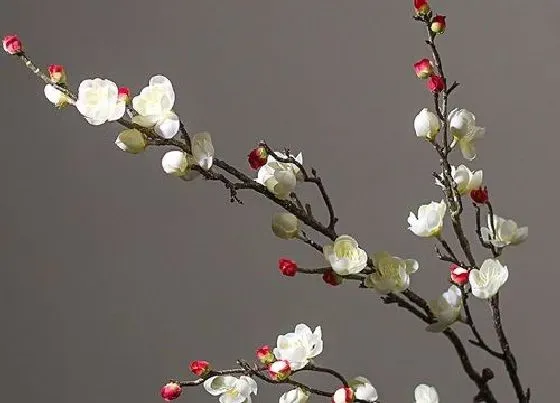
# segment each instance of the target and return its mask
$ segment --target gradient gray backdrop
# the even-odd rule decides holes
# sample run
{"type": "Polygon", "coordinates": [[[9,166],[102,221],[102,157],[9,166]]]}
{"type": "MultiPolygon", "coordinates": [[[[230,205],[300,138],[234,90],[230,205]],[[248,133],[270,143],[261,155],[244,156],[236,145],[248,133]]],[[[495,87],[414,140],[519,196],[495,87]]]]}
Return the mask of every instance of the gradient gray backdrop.
{"type": "MultiPolygon", "coordinates": [[[[426,333],[417,319],[393,306],[384,306],[374,292],[359,290],[351,283],[338,288],[326,287],[318,277],[282,278],[275,265],[279,256],[290,256],[308,267],[323,265],[322,258],[301,243],[276,240],[269,228],[274,206],[251,194],[242,194],[245,206],[231,205],[221,184],[198,182],[187,184],[164,175],[160,166],[161,148],[136,157],[122,152],[113,145],[119,126],[90,127],[74,110],[56,111],[42,95],[43,87],[16,59],[0,57],[1,84],[0,213],[0,316],[0,401],[59,403],[159,402],[159,388],[166,379],[188,377],[188,361],[205,358],[221,368],[232,366],[237,357],[253,358],[254,349],[301,322],[323,326],[325,349],[319,361],[350,376],[365,375],[377,386],[384,403],[411,402],[417,382],[436,384],[443,402],[471,402],[474,390],[445,337],[426,333]]],[[[163,73],[175,84],[176,110],[191,131],[210,130],[218,156],[245,168],[247,151],[262,137],[274,146],[303,150],[305,162],[318,168],[326,183],[340,218],[339,231],[351,233],[372,253],[383,248],[403,257],[417,257],[422,267],[412,280],[412,287],[427,298],[436,297],[447,285],[447,267],[433,256],[433,242],[415,237],[406,228],[408,211],[441,196],[430,174],[438,166],[433,150],[415,138],[411,122],[419,109],[433,105],[423,83],[414,78],[411,63],[427,55],[422,27],[411,21],[411,1],[347,0],[198,0],[134,1],[6,0],[0,16],[1,33],[18,32],[37,64],[63,63],[73,84],[100,75],[139,91],[153,74],[163,73]]],[[[449,77],[462,83],[451,103],[473,110],[488,133],[471,168],[483,169],[498,213],[531,227],[528,243],[507,250],[502,260],[510,267],[510,278],[503,292],[504,320],[524,383],[533,387],[534,402],[557,402],[558,347],[557,302],[558,264],[558,131],[560,75],[560,3],[556,0],[432,1],[449,18],[441,49],[449,77]]],[[[512,388],[498,363],[473,350],[475,367],[491,366],[498,377],[491,383],[501,402],[513,402],[512,388]]],[[[476,303],[475,313],[484,333],[495,344],[484,303],[476,303]]],[[[273,402],[287,388],[261,386],[257,402],[273,402]]],[[[185,391],[183,402],[211,402],[216,400],[201,389],[185,391]]],[[[464,214],[472,229],[471,207],[464,214]]],[[[334,386],[321,378],[318,385],[334,386]]]]}

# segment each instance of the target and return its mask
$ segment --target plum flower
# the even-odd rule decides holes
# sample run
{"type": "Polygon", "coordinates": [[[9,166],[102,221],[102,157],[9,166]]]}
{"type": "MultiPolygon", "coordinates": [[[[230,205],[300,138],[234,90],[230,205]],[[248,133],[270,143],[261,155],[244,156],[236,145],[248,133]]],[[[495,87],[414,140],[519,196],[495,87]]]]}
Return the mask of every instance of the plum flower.
{"type": "Polygon", "coordinates": [[[419,266],[417,261],[413,259],[402,259],[398,257],[392,256],[387,252],[378,252],[373,257],[376,268],[376,272],[368,276],[365,281],[365,286],[376,289],[380,294],[397,293],[404,291],[410,285],[410,277],[409,275],[417,271],[419,266]]]}
{"type": "Polygon", "coordinates": [[[426,139],[430,141],[433,141],[439,132],[441,127],[441,123],[438,117],[434,113],[430,111],[426,108],[423,108],[417,115],[414,120],[414,127],[417,137],[421,137],[426,139]]]}
{"type": "Polygon", "coordinates": [[[439,403],[438,395],[436,389],[425,384],[419,384],[415,389],[414,396],[415,394],[415,403],[439,403]]]}
{"type": "Polygon", "coordinates": [[[298,324],[295,328],[294,332],[283,335],[279,335],[277,339],[277,345],[273,352],[277,360],[285,360],[289,363],[290,367],[294,371],[305,367],[310,360],[321,353],[323,349],[323,345],[321,327],[317,326],[313,333],[307,325],[303,324],[298,324]]]}
{"type": "Polygon", "coordinates": [[[251,403],[251,393],[257,395],[257,385],[256,381],[249,377],[245,376],[241,376],[238,378],[231,376],[213,376],[204,381],[203,386],[212,396],[219,396],[219,403],[251,403]]]}
{"type": "Polygon", "coordinates": [[[305,403],[309,400],[309,396],[305,391],[300,388],[296,388],[289,391],[283,394],[279,399],[279,403],[305,403]]]}
{"type": "Polygon", "coordinates": [[[119,119],[124,115],[126,104],[118,98],[118,88],[116,84],[110,80],[97,78],[85,80],[81,82],[78,91],[78,98],[75,104],[78,110],[91,125],[100,125],[108,121],[114,121],[119,119]]]}
{"type": "Polygon", "coordinates": [[[354,390],[354,394],[355,398],[369,402],[376,402],[378,398],[377,390],[373,386],[369,380],[364,377],[356,377],[349,382],[349,386],[354,390]]]}
{"type": "MultiPolygon", "coordinates": [[[[268,155],[266,164],[260,167],[258,171],[256,181],[265,186],[280,199],[286,199],[295,189],[297,181],[302,179],[300,170],[296,164],[280,162],[275,159],[272,155],[268,155]]],[[[300,152],[295,158],[296,161],[301,164],[303,163],[302,155],[300,152]]],[[[276,155],[281,158],[286,158],[286,155],[277,152],[276,155]]]]}
{"type": "Polygon", "coordinates": [[[333,270],[339,275],[346,275],[359,273],[363,269],[366,267],[368,257],[366,252],[358,247],[358,241],[347,235],[342,235],[335,239],[334,244],[323,246],[323,252],[324,256],[329,262],[333,270]]]}
{"type": "Polygon", "coordinates": [[[175,96],[174,90],[171,82],[165,77],[161,75],[156,75],[149,80],[149,85],[141,90],[140,94],[133,98],[132,104],[138,115],[133,117],[133,122],[144,127],[154,127],[155,132],[160,136],[167,139],[174,137],[178,131],[180,126],[180,121],[177,115],[173,111],[175,96]]]}
{"type": "Polygon", "coordinates": [[[497,259],[486,259],[481,265],[480,269],[472,269],[469,274],[469,282],[471,287],[471,291],[474,296],[478,298],[485,299],[489,298],[497,294],[501,286],[507,281],[509,274],[507,267],[502,265],[497,259]]]}
{"type": "MultiPolygon", "coordinates": [[[[472,171],[464,165],[461,165],[457,167],[451,165],[451,176],[455,184],[460,195],[463,195],[469,193],[473,190],[480,188],[482,184],[483,176],[483,170],[476,171],[472,171]]],[[[436,179],[436,184],[443,187],[443,185],[440,181],[436,179]]]]}
{"type": "Polygon", "coordinates": [[[512,220],[502,218],[494,214],[493,217],[493,224],[489,215],[488,218],[488,227],[481,227],[481,234],[485,242],[490,242],[495,248],[502,248],[509,245],[517,245],[526,240],[528,236],[528,227],[523,227],[519,228],[517,223],[512,220]],[[495,231],[495,237],[492,236],[492,224],[495,231]]]}
{"type": "Polygon", "coordinates": [[[436,319],[436,322],[427,326],[426,330],[430,332],[441,332],[460,318],[462,306],[462,294],[460,289],[457,286],[453,285],[437,299],[430,302],[429,305],[436,319]]]}
{"type": "Polygon", "coordinates": [[[408,219],[409,229],[419,237],[426,237],[439,236],[443,226],[443,220],[446,210],[446,205],[443,200],[440,202],[432,202],[426,205],[422,205],[419,207],[417,217],[414,213],[410,212],[408,219]]]}
{"type": "Polygon", "coordinates": [[[450,131],[454,138],[452,146],[456,143],[458,143],[464,158],[468,160],[473,160],[476,156],[475,142],[478,140],[483,138],[485,134],[485,129],[475,125],[475,117],[473,113],[465,109],[456,109],[452,110],[448,116],[448,120],[450,127],[450,131]]]}

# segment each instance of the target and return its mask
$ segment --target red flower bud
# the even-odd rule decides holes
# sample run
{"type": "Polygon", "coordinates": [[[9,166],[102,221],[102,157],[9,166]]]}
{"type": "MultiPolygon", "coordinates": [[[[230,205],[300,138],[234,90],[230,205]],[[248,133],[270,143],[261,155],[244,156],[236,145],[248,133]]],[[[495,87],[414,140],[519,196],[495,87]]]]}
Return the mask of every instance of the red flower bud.
{"type": "Polygon", "coordinates": [[[476,203],[483,204],[488,202],[489,198],[488,189],[487,191],[487,186],[483,186],[485,187],[480,187],[477,189],[473,189],[470,193],[471,199],[476,203]]]}
{"type": "Polygon", "coordinates": [[[170,382],[168,383],[162,387],[161,392],[161,396],[164,400],[169,401],[175,400],[176,399],[181,395],[182,391],[181,387],[178,383],[174,382],[170,382]]]}
{"type": "Polygon", "coordinates": [[[118,90],[118,97],[119,99],[123,99],[126,101],[128,101],[130,97],[130,89],[127,87],[119,87],[118,90]]]}
{"type": "Polygon", "coordinates": [[[415,10],[418,15],[425,15],[430,11],[430,7],[427,1],[425,0],[414,0],[414,4],[415,10]]]}
{"type": "Polygon", "coordinates": [[[343,281],[342,277],[338,276],[332,269],[330,269],[323,273],[322,278],[324,282],[330,285],[335,286],[340,285],[343,281]]]}
{"type": "Polygon", "coordinates": [[[414,69],[416,74],[418,78],[422,79],[426,79],[434,74],[432,62],[428,59],[422,59],[415,63],[414,64],[414,69]]]}
{"type": "Polygon", "coordinates": [[[265,148],[263,147],[258,147],[254,149],[253,149],[248,156],[248,161],[251,167],[251,168],[256,170],[261,167],[265,165],[267,162],[267,158],[268,156],[265,148]]]}
{"type": "Polygon", "coordinates": [[[210,366],[208,362],[200,360],[196,360],[196,361],[191,362],[190,367],[191,372],[197,376],[202,377],[206,375],[210,372],[210,366]]]}
{"type": "Polygon", "coordinates": [[[23,46],[21,41],[17,35],[6,35],[3,40],[3,47],[4,49],[8,54],[15,55],[21,54],[23,51],[23,46]]]}
{"type": "Polygon", "coordinates": [[[451,279],[453,283],[459,286],[461,286],[469,282],[469,270],[459,266],[453,263],[450,267],[451,279]]]}
{"type": "Polygon", "coordinates": [[[48,68],[49,75],[52,82],[57,83],[65,83],[66,81],[66,74],[65,70],[63,66],[58,64],[51,64],[48,68]]]}
{"type": "Polygon", "coordinates": [[[268,345],[264,345],[257,349],[256,354],[257,358],[261,363],[265,364],[269,364],[275,361],[275,357],[271,349],[268,345]]]}
{"type": "Polygon", "coordinates": [[[446,26],[445,16],[440,15],[436,15],[432,20],[431,27],[431,31],[438,34],[442,34],[445,30],[446,26]]]}
{"type": "Polygon", "coordinates": [[[278,266],[283,275],[288,276],[295,276],[297,272],[297,267],[298,269],[296,262],[290,259],[285,258],[281,258],[278,262],[278,266]]]}
{"type": "Polygon", "coordinates": [[[427,79],[427,87],[430,91],[434,93],[438,93],[444,90],[445,86],[443,79],[440,76],[434,75],[427,79]]]}

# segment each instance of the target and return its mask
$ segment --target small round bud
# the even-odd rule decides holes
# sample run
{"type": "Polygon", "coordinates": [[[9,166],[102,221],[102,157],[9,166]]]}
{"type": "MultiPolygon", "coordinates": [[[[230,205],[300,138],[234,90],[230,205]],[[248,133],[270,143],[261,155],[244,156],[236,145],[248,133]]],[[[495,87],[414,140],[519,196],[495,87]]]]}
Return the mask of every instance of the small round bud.
{"type": "Polygon", "coordinates": [[[432,62],[428,59],[422,59],[415,63],[414,64],[414,69],[416,74],[418,78],[422,79],[426,79],[434,74],[433,66],[432,62]]]}
{"type": "Polygon", "coordinates": [[[296,238],[299,233],[299,221],[295,215],[291,213],[281,212],[283,213],[274,213],[272,221],[272,229],[275,235],[280,238],[288,240],[296,238]]]}
{"type": "Polygon", "coordinates": [[[292,277],[296,275],[298,267],[295,261],[290,259],[282,258],[278,260],[278,267],[281,272],[283,275],[292,277]]]}
{"type": "Polygon", "coordinates": [[[22,53],[23,53],[23,45],[21,41],[17,35],[6,35],[3,39],[3,47],[6,52],[11,55],[18,55],[22,53]]]}
{"type": "Polygon", "coordinates": [[[340,285],[343,281],[343,278],[338,275],[331,269],[330,269],[323,273],[322,278],[325,283],[330,285],[332,286],[336,286],[340,285]]]}
{"type": "Polygon", "coordinates": [[[270,364],[275,361],[275,357],[273,353],[271,348],[267,345],[264,345],[257,349],[256,354],[257,358],[261,363],[266,364],[270,364]]]}
{"type": "Polygon", "coordinates": [[[165,385],[162,388],[160,394],[161,392],[161,397],[166,401],[171,401],[176,399],[181,395],[182,391],[181,387],[178,383],[174,382],[170,382],[165,385]]]}
{"type": "Polygon", "coordinates": [[[469,270],[459,266],[453,263],[450,267],[450,271],[451,281],[458,286],[461,286],[469,282],[469,270]]]}
{"type": "Polygon", "coordinates": [[[437,34],[441,34],[445,31],[446,25],[445,16],[440,15],[436,15],[432,20],[431,25],[431,31],[437,34]]]}
{"type": "Polygon", "coordinates": [[[126,129],[120,133],[116,140],[115,139],[115,144],[122,150],[129,153],[134,154],[140,153],[144,151],[147,145],[147,139],[145,135],[136,129],[126,129]]]}
{"type": "Polygon", "coordinates": [[[480,204],[484,204],[488,202],[489,200],[489,196],[487,188],[487,186],[483,186],[485,187],[480,187],[477,189],[473,189],[470,193],[471,199],[476,203],[480,204]]]}
{"type": "Polygon", "coordinates": [[[267,163],[268,156],[267,152],[265,148],[261,146],[259,146],[251,151],[248,156],[248,162],[252,169],[256,170],[263,166],[267,163]]]}
{"type": "Polygon", "coordinates": [[[201,360],[195,360],[190,363],[190,368],[191,372],[197,376],[202,377],[203,377],[209,373],[211,369],[210,366],[209,362],[201,360]]]}
{"type": "Polygon", "coordinates": [[[445,84],[441,76],[434,75],[430,77],[427,80],[426,84],[428,89],[433,93],[438,93],[444,90],[445,86],[445,84]]]}
{"type": "Polygon", "coordinates": [[[53,83],[62,84],[66,83],[67,78],[66,76],[66,72],[63,66],[58,64],[52,64],[48,66],[48,70],[49,76],[51,80],[53,83]]]}
{"type": "Polygon", "coordinates": [[[426,15],[430,12],[430,7],[427,1],[428,0],[414,0],[414,4],[415,10],[417,15],[426,15]]]}

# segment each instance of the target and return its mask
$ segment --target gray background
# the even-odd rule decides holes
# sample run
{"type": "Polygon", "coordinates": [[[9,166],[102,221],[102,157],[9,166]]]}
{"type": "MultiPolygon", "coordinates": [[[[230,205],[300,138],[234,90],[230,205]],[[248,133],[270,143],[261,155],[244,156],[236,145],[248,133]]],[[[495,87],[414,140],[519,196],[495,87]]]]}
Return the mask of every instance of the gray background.
{"type": "MultiPolygon", "coordinates": [[[[291,256],[308,268],[323,265],[322,258],[301,243],[276,240],[268,227],[275,207],[251,194],[242,194],[246,206],[230,205],[225,189],[216,183],[184,183],[164,175],[160,166],[161,148],[136,157],[123,153],[113,145],[119,126],[90,127],[73,109],[58,113],[43,97],[41,84],[13,58],[0,57],[2,77],[0,171],[3,192],[0,201],[0,318],[0,401],[53,402],[157,402],[160,385],[168,378],[187,378],[190,359],[208,359],[221,368],[232,366],[237,357],[253,358],[254,349],[301,322],[323,326],[325,349],[319,361],[350,376],[365,375],[373,381],[385,403],[409,402],[418,381],[436,384],[443,402],[470,402],[474,391],[445,337],[426,333],[423,325],[403,310],[381,304],[374,292],[358,290],[352,282],[339,288],[326,287],[318,277],[283,278],[275,267],[278,256],[291,256]]],[[[305,162],[320,169],[340,217],[339,231],[352,233],[370,253],[384,249],[403,257],[417,257],[422,268],[412,279],[413,288],[430,299],[446,288],[447,267],[432,255],[433,242],[417,238],[407,231],[406,216],[420,204],[441,198],[430,174],[438,165],[432,149],[415,139],[411,123],[418,110],[433,103],[423,84],[415,78],[410,64],[427,55],[422,27],[410,21],[411,1],[351,0],[135,1],[5,0],[0,17],[1,32],[18,32],[37,64],[63,63],[75,87],[83,79],[101,75],[139,91],[153,74],[162,73],[173,81],[177,95],[176,110],[192,131],[210,130],[218,156],[245,168],[247,151],[262,137],[274,146],[303,150],[305,162]]],[[[558,231],[558,146],[560,3],[553,0],[476,1],[432,1],[440,12],[448,15],[448,31],[440,44],[449,77],[462,83],[451,104],[473,110],[488,133],[471,168],[483,169],[498,213],[532,228],[528,243],[507,250],[502,261],[510,267],[510,278],[503,292],[504,320],[525,384],[533,387],[534,402],[557,401],[558,347],[556,285],[560,279],[555,247],[558,231]]],[[[492,383],[501,403],[515,400],[499,363],[473,351],[476,368],[491,366],[498,376],[492,383]]],[[[477,303],[474,311],[485,335],[494,343],[485,304],[477,303]]],[[[262,386],[257,401],[272,402],[287,388],[262,386]]],[[[203,389],[185,391],[184,401],[215,401],[203,389]]],[[[333,387],[331,380],[315,379],[318,385],[333,387]]],[[[465,220],[473,222],[472,210],[468,207],[465,220]]],[[[305,193],[318,202],[313,188],[305,193]]]]}

